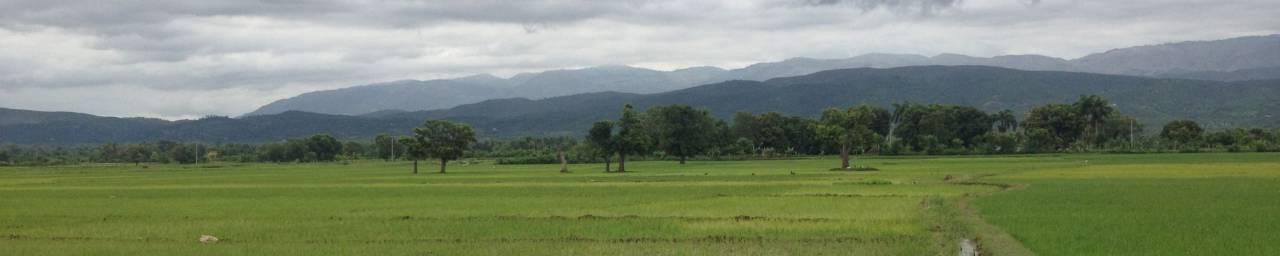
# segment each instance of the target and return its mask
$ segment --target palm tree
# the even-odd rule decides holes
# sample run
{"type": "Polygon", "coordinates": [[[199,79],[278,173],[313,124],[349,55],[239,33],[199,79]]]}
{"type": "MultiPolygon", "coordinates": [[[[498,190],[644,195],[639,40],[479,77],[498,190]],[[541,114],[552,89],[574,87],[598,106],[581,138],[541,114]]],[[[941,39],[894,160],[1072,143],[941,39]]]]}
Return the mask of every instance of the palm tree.
{"type": "Polygon", "coordinates": [[[1012,132],[1016,131],[1018,126],[1018,122],[1016,117],[1011,110],[1003,110],[993,115],[992,118],[994,121],[996,130],[1000,132],[1012,132]]]}
{"type": "Polygon", "coordinates": [[[1114,111],[1108,101],[1101,97],[1096,95],[1088,95],[1086,96],[1081,96],[1073,105],[1077,113],[1085,117],[1088,128],[1085,133],[1087,138],[1091,140],[1095,143],[1099,143],[1098,137],[1100,133],[1099,129],[1105,121],[1114,111]]]}

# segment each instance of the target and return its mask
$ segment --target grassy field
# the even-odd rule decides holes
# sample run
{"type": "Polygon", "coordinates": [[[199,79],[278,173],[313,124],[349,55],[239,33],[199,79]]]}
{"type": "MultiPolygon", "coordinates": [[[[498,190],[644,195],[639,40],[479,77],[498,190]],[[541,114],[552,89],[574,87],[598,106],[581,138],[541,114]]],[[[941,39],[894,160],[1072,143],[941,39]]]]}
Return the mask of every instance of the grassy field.
{"type": "Polygon", "coordinates": [[[981,208],[987,221],[1002,227],[1027,246],[1042,255],[1280,255],[1280,197],[1280,154],[1191,154],[1190,155],[1132,156],[1117,155],[1092,158],[1088,166],[1030,171],[1007,175],[990,177],[988,181],[1028,185],[1023,189],[978,198],[975,204],[981,208]]]}
{"type": "Polygon", "coordinates": [[[1189,155],[1046,155],[1009,157],[869,158],[856,161],[882,169],[877,172],[831,172],[836,159],[723,162],[636,162],[628,164],[629,174],[605,174],[599,165],[574,165],[568,175],[551,165],[496,166],[489,164],[451,165],[450,174],[409,174],[408,162],[358,162],[350,164],[221,164],[205,167],[154,165],[145,168],[131,165],[22,168],[0,168],[0,254],[16,255],[225,254],[315,255],[320,254],[453,255],[481,254],[548,255],[955,255],[959,239],[976,237],[988,253],[1023,254],[1028,249],[1042,255],[1199,254],[1276,255],[1280,245],[1266,243],[1280,236],[1280,221],[1270,217],[1280,212],[1280,154],[1193,154],[1189,155]],[[218,244],[201,244],[196,239],[204,233],[220,237],[218,244]]]}

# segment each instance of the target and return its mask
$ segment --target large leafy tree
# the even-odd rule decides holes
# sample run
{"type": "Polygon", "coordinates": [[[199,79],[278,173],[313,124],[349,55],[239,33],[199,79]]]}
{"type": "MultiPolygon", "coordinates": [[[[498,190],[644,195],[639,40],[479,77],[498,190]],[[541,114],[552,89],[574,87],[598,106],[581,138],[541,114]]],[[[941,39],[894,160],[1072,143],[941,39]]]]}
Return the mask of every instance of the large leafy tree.
{"type": "Polygon", "coordinates": [[[949,145],[958,147],[972,146],[984,135],[992,129],[991,117],[976,108],[964,106],[954,106],[934,104],[926,105],[900,104],[895,106],[895,122],[893,137],[917,150],[938,151],[949,145]]]}
{"type": "Polygon", "coordinates": [[[324,134],[317,134],[319,135],[314,135],[308,139],[306,143],[308,148],[316,155],[316,160],[321,161],[332,161],[342,152],[343,144],[330,135],[324,134]]]}
{"type": "Polygon", "coordinates": [[[785,153],[789,154],[793,154],[801,152],[816,152],[822,150],[822,144],[816,132],[816,121],[806,118],[795,116],[791,116],[783,119],[784,134],[786,138],[785,153]]]}
{"type": "Polygon", "coordinates": [[[716,120],[714,126],[711,137],[713,138],[711,144],[712,148],[705,153],[715,156],[718,156],[722,154],[728,154],[732,152],[733,145],[735,141],[730,127],[727,123],[722,120],[716,120]]]}
{"type": "Polygon", "coordinates": [[[649,109],[648,116],[652,123],[656,137],[658,147],[669,155],[678,157],[680,164],[685,164],[688,157],[703,153],[712,146],[716,135],[716,122],[706,110],[696,109],[686,105],[669,105],[671,106],[656,107],[649,109]]]}
{"type": "Polygon", "coordinates": [[[464,124],[455,123],[443,120],[430,120],[414,130],[414,136],[403,141],[408,147],[407,154],[414,159],[414,173],[417,174],[417,160],[425,158],[435,158],[440,160],[440,173],[445,173],[448,161],[461,158],[471,145],[476,143],[475,133],[471,127],[464,124]]]}
{"type": "Polygon", "coordinates": [[[119,145],[114,143],[109,143],[103,145],[98,148],[98,155],[96,160],[100,162],[114,162],[119,161],[123,153],[122,153],[119,145]]]}
{"type": "Polygon", "coordinates": [[[811,119],[795,116],[788,116],[775,112],[765,113],[757,116],[743,111],[735,114],[732,126],[727,128],[722,143],[733,144],[732,149],[744,152],[758,152],[762,156],[771,151],[784,151],[790,153],[808,153],[815,154],[820,153],[824,146],[815,132],[816,122],[811,119]]]}
{"type": "Polygon", "coordinates": [[[618,123],[618,133],[613,144],[616,152],[619,156],[619,164],[617,172],[625,172],[625,166],[626,156],[630,154],[642,154],[647,150],[652,140],[648,131],[646,131],[640,114],[634,111],[633,107],[629,104],[625,105],[618,123]]]}
{"type": "Polygon", "coordinates": [[[138,144],[130,145],[125,149],[125,156],[128,161],[135,163],[135,165],[139,165],[140,162],[147,161],[151,153],[148,148],[144,145],[138,144]]]}
{"type": "Polygon", "coordinates": [[[985,134],[991,131],[992,127],[989,115],[975,108],[966,106],[950,106],[945,108],[947,119],[946,125],[949,129],[951,137],[949,138],[952,142],[959,141],[965,146],[973,146],[985,134]]]}
{"type": "Polygon", "coordinates": [[[599,121],[594,123],[588,132],[587,141],[591,151],[597,156],[602,158],[605,163],[605,172],[610,172],[611,170],[610,166],[612,157],[616,150],[614,146],[615,134],[614,124],[609,121],[599,121]]]}
{"type": "Polygon", "coordinates": [[[195,146],[189,146],[181,143],[177,143],[170,147],[167,153],[170,160],[177,162],[181,164],[186,164],[195,163],[198,159],[197,154],[199,154],[199,149],[195,146]]]}
{"type": "Polygon", "coordinates": [[[1160,137],[1171,140],[1183,146],[1189,145],[1199,140],[1204,132],[1203,128],[1196,121],[1186,120],[1176,120],[1168,123],[1164,126],[1160,134],[1160,137]]]}
{"type": "Polygon", "coordinates": [[[873,108],[864,105],[862,106],[854,107],[843,110],[834,108],[829,108],[823,111],[819,122],[817,126],[817,132],[821,137],[838,144],[841,160],[841,168],[846,169],[850,168],[849,153],[850,147],[861,145],[867,145],[875,143],[875,132],[871,129],[876,113],[873,108]]]}
{"type": "Polygon", "coordinates": [[[731,130],[733,138],[738,138],[734,141],[740,140],[744,140],[751,146],[743,149],[754,153],[759,146],[756,142],[758,141],[757,135],[760,130],[759,120],[756,116],[748,112],[736,112],[733,117],[731,130]]]}
{"type": "MultiPolygon", "coordinates": [[[[1080,137],[1086,128],[1085,125],[1085,120],[1076,110],[1072,105],[1060,104],[1046,104],[1034,108],[1029,112],[1022,125],[1029,129],[1037,129],[1044,130],[1042,136],[1032,136],[1028,138],[1036,145],[1049,146],[1053,149],[1060,149],[1065,148],[1073,141],[1080,137]]],[[[1043,150],[1048,148],[1040,147],[1043,150]]]]}
{"type": "Polygon", "coordinates": [[[756,132],[753,139],[763,155],[765,149],[780,150],[785,149],[793,145],[792,139],[788,134],[788,117],[776,112],[769,112],[759,115],[756,119],[756,132]]]}

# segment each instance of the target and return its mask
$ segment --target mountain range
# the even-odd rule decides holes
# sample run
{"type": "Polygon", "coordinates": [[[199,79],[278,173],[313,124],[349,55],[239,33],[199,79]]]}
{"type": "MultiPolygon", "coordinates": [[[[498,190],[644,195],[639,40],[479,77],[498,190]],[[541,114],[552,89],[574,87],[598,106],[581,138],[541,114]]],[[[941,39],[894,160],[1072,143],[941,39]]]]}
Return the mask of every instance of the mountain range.
{"type": "Polygon", "coordinates": [[[974,65],[1037,71],[1059,71],[1224,81],[1280,79],[1280,34],[1211,41],[1185,42],[1117,49],[1069,60],[1039,55],[1011,55],[986,58],[952,54],[943,54],[930,57],[910,54],[869,54],[843,59],[793,58],[778,62],[760,63],[730,70],[713,67],[698,67],[669,71],[663,71],[623,66],[605,66],[519,74],[509,78],[481,75],[460,78],[422,81],[408,80],[307,93],[268,104],[246,115],[274,114],[292,110],[330,114],[355,115],[388,110],[414,111],[443,109],[489,99],[516,98],[536,99],[594,92],[655,93],[688,88],[698,85],[737,80],[763,81],[774,78],[804,75],[826,70],[856,68],[884,68],[935,65],[957,66],[974,65]]]}
{"type": "Polygon", "coordinates": [[[973,106],[986,111],[1013,110],[1023,114],[1035,105],[1070,102],[1080,95],[1097,94],[1111,100],[1122,113],[1134,116],[1149,127],[1157,127],[1170,120],[1193,119],[1210,128],[1233,127],[1280,127],[1280,80],[1212,81],[1053,71],[1029,71],[983,66],[912,66],[893,68],[864,68],[829,70],[801,76],[777,78],[764,81],[734,80],[666,92],[646,94],[611,92],[588,93],[533,100],[524,98],[495,99],[439,110],[417,111],[383,111],[357,116],[324,114],[295,111],[239,118],[214,117],[197,120],[169,121],[150,119],[99,117],[66,113],[0,110],[0,139],[0,143],[41,144],[65,144],[154,141],[160,139],[255,143],[327,133],[345,139],[366,139],[380,133],[405,134],[427,119],[445,119],[471,124],[482,137],[546,136],[580,136],[595,120],[616,119],[623,104],[633,104],[642,109],[655,105],[684,104],[707,109],[721,119],[739,111],[760,112],[775,111],[794,115],[815,116],[824,108],[865,104],[884,106],[899,102],[951,104],[973,106]]]}
{"type": "Polygon", "coordinates": [[[658,105],[683,104],[707,109],[718,118],[727,119],[737,111],[759,113],[773,111],[794,115],[815,117],[824,108],[866,104],[889,108],[893,103],[946,104],[970,106],[991,112],[1009,109],[1021,115],[1034,106],[1050,103],[1068,103],[1083,95],[1095,94],[1108,98],[1123,114],[1135,116],[1148,127],[1157,127],[1176,119],[1193,119],[1210,128],[1237,127],[1280,127],[1280,93],[1280,80],[1239,81],[1235,82],[1172,79],[1055,71],[1025,71],[983,66],[911,66],[885,69],[865,68],[832,70],[801,76],[770,79],[764,82],[741,80],[729,81],[658,94],[592,93],[536,100],[520,99],[499,99],[442,110],[392,113],[372,116],[381,118],[428,119],[447,119],[468,123],[492,136],[529,136],[574,135],[597,120],[616,119],[622,103],[630,103],[641,109],[658,105]]]}
{"type": "Polygon", "coordinates": [[[712,67],[696,67],[667,72],[626,66],[603,66],[574,70],[556,70],[530,74],[520,74],[508,79],[499,78],[491,75],[478,75],[454,79],[430,80],[424,81],[408,80],[359,86],[334,90],[312,92],[270,103],[248,114],[247,116],[279,113],[293,110],[319,113],[351,115],[387,110],[405,110],[409,111],[439,109],[490,99],[519,97],[542,98],[591,92],[612,91],[636,93],[654,93],[692,87],[721,75],[725,70],[712,67]]]}

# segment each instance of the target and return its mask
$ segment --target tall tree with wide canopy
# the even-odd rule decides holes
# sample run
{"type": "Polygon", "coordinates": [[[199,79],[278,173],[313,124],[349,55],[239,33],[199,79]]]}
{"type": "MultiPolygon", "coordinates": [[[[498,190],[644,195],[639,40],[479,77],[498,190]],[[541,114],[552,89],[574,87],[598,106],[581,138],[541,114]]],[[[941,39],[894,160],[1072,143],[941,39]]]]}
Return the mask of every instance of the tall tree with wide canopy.
{"type": "Polygon", "coordinates": [[[672,105],[668,106],[656,107],[649,109],[648,116],[653,122],[652,126],[655,131],[658,146],[669,155],[679,157],[679,164],[685,164],[688,157],[703,153],[712,146],[716,135],[716,122],[706,110],[696,109],[686,105],[672,105]]]}
{"type": "Polygon", "coordinates": [[[843,110],[835,108],[829,108],[823,111],[819,122],[817,126],[817,133],[822,137],[830,141],[834,141],[839,145],[841,161],[841,169],[850,169],[849,151],[850,147],[857,145],[862,145],[875,143],[875,133],[871,128],[875,113],[874,109],[864,105],[857,107],[853,107],[843,110]]]}
{"type": "Polygon", "coordinates": [[[733,123],[724,142],[737,144],[750,145],[746,147],[736,147],[758,153],[763,158],[773,151],[818,153],[822,148],[818,143],[814,127],[816,122],[807,118],[795,116],[789,116],[776,112],[763,113],[757,116],[746,112],[739,112],[734,115],[733,123]]]}
{"type": "Polygon", "coordinates": [[[316,155],[316,160],[321,161],[332,161],[336,159],[336,156],[342,152],[343,145],[335,138],[326,134],[317,134],[309,138],[306,142],[308,149],[316,155]]]}
{"type": "Polygon", "coordinates": [[[1160,137],[1171,140],[1177,143],[1181,146],[1189,145],[1199,140],[1202,136],[1204,130],[1197,122],[1190,120],[1176,120],[1168,123],[1164,126],[1160,134],[1160,137]]]}
{"type": "Polygon", "coordinates": [[[1086,128],[1085,125],[1086,121],[1072,105],[1060,104],[1046,104],[1034,108],[1029,112],[1021,125],[1029,129],[1043,130],[1043,134],[1038,133],[1036,134],[1045,136],[1030,136],[1029,138],[1033,144],[1040,145],[1051,145],[1053,149],[1059,149],[1066,148],[1070,143],[1081,136],[1086,128]],[[1047,139],[1052,141],[1043,141],[1047,139]]]}
{"type": "Polygon", "coordinates": [[[619,156],[619,166],[616,172],[625,172],[625,166],[626,156],[630,154],[641,154],[646,151],[652,140],[648,133],[645,129],[640,114],[635,112],[631,104],[626,104],[618,122],[618,134],[614,141],[615,151],[619,156]]]}
{"type": "Polygon", "coordinates": [[[754,154],[759,147],[757,135],[760,131],[759,122],[756,116],[748,112],[736,112],[733,117],[731,130],[733,136],[739,140],[744,140],[749,143],[750,147],[745,149],[751,152],[749,154],[754,154]]]}
{"type": "Polygon", "coordinates": [[[442,120],[430,120],[414,130],[414,137],[405,139],[404,144],[409,145],[407,153],[414,158],[414,173],[417,174],[417,160],[423,158],[435,158],[440,159],[440,173],[445,173],[448,160],[455,160],[462,157],[471,144],[476,143],[475,133],[470,126],[442,120]]]}
{"type": "MultiPolygon", "coordinates": [[[[140,165],[140,162],[146,161],[150,155],[149,149],[146,146],[138,144],[128,146],[125,150],[125,156],[129,162],[133,162],[137,165],[140,165]]],[[[4,162],[1,159],[0,162],[4,162]]]]}
{"type": "Polygon", "coordinates": [[[615,140],[614,125],[611,121],[598,121],[593,124],[588,133],[587,140],[588,144],[593,152],[604,160],[605,164],[605,172],[610,172],[611,170],[610,166],[612,157],[616,150],[613,144],[615,140]]]}

